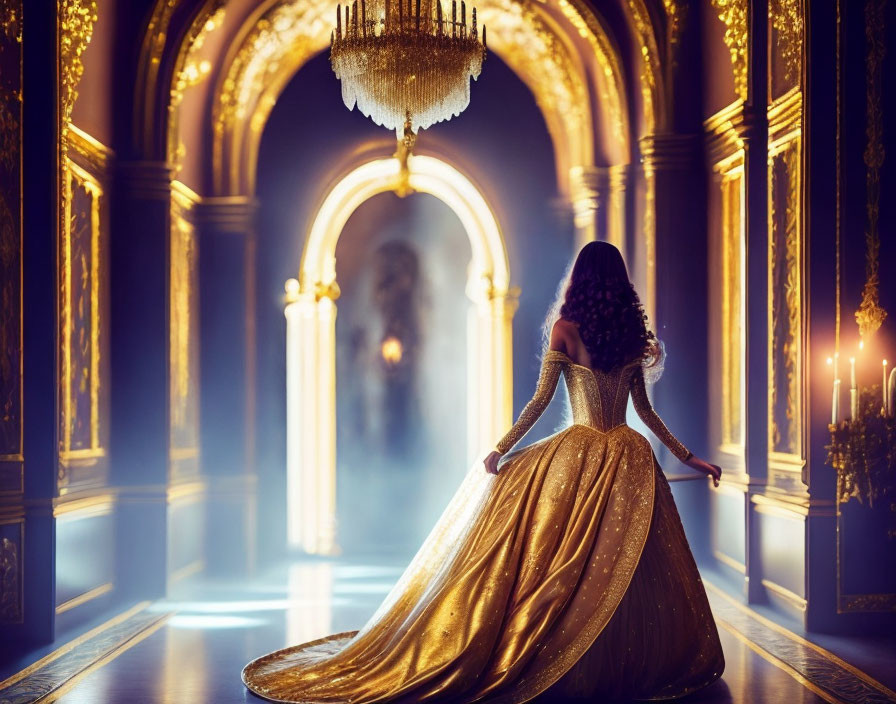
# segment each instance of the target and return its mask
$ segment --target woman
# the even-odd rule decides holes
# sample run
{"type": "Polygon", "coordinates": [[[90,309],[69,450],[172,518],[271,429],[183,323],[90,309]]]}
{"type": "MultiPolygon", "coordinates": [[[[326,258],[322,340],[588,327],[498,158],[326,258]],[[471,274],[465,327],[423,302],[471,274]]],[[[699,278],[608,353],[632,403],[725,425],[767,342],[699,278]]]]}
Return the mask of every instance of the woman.
{"type": "Polygon", "coordinates": [[[647,440],[624,423],[629,393],[642,420],[681,461],[719,481],[720,469],[693,456],[668,430],[649,405],[643,373],[659,362],[658,348],[618,251],[607,243],[587,244],[577,257],[544,358],[536,393],[512,428],[484,460],[486,470],[472,469],[404,574],[362,631],[344,633],[271,653],[247,665],[242,680],[255,694],[279,702],[484,702],[508,704],[528,701],[539,695],[558,700],[665,699],[686,695],[720,677],[724,664],[718,634],[668,486],[647,440]],[[562,373],[568,386],[574,424],[544,440],[507,454],[532,426],[550,401],[562,373]]]}

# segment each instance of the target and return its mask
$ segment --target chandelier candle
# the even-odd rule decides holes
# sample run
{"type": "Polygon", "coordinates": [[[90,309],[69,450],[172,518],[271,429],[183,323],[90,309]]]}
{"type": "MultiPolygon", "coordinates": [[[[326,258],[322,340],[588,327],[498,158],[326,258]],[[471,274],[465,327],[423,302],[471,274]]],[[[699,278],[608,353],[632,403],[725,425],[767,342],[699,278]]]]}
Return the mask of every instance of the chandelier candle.
{"type": "Polygon", "coordinates": [[[856,420],[858,413],[858,395],[856,383],[855,361],[855,357],[850,357],[850,417],[852,420],[856,420]]]}
{"type": "Polygon", "coordinates": [[[342,86],[343,101],[350,110],[356,107],[376,123],[395,130],[400,140],[406,130],[414,132],[458,115],[468,106],[470,98],[470,79],[478,78],[487,52],[484,25],[480,40],[475,7],[472,11],[472,23],[468,28],[465,2],[461,2],[459,19],[456,0],[452,0],[450,27],[448,32],[440,0],[360,0],[346,5],[344,19],[341,6],[337,7],[337,21],[331,40],[331,65],[342,86]]]}

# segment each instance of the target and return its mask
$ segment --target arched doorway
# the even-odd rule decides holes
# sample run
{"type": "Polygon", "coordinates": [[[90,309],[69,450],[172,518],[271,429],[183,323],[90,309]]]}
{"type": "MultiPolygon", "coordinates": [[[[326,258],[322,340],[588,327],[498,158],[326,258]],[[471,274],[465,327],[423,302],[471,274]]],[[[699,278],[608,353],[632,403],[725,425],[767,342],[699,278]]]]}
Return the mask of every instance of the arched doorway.
{"type": "Polygon", "coordinates": [[[386,191],[406,189],[429,194],[444,202],[458,216],[470,241],[472,256],[466,290],[470,303],[468,335],[467,454],[470,460],[491,444],[512,419],[512,347],[511,324],[517,293],[509,287],[509,268],[503,236],[495,215],[475,185],[457,169],[434,156],[409,156],[406,172],[397,158],[371,160],[350,171],[328,193],[313,220],[302,256],[298,278],[287,282],[287,529],[289,545],[313,553],[330,553],[336,549],[336,492],[335,325],[338,290],[335,263],[335,245],[350,215],[369,198],[386,191]]]}

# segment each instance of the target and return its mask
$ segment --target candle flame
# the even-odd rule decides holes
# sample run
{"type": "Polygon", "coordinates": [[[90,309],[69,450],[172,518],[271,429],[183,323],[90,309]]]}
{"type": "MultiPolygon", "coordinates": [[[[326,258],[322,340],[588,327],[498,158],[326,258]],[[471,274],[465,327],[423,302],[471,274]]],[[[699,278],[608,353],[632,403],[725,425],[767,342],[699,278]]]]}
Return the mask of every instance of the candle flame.
{"type": "Polygon", "coordinates": [[[863,350],[864,348],[864,340],[860,340],[859,343],[858,348],[859,346],[859,350],[863,350]]]}
{"type": "Polygon", "coordinates": [[[850,357],[850,362],[851,364],[855,362],[855,357],[850,357]]]}
{"type": "Polygon", "coordinates": [[[833,363],[833,359],[832,357],[828,357],[826,361],[826,362],[828,365],[832,365],[833,363]]]}
{"type": "Polygon", "coordinates": [[[381,353],[384,360],[385,361],[390,364],[396,364],[401,361],[403,353],[403,347],[400,341],[395,336],[390,336],[384,340],[381,346],[381,353]]]}

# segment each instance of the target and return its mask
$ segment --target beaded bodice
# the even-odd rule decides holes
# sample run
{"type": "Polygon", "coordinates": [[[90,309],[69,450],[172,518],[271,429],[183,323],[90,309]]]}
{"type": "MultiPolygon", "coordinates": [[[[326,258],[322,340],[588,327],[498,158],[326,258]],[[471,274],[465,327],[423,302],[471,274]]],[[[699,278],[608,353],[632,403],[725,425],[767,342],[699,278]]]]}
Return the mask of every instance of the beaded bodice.
{"type": "Polygon", "coordinates": [[[605,432],[626,422],[626,413],[631,377],[635,368],[630,366],[616,372],[606,373],[573,363],[567,359],[561,368],[567,385],[574,423],[590,426],[605,432]]]}
{"type": "Polygon", "coordinates": [[[685,460],[691,454],[670,432],[651,406],[647,394],[641,365],[634,364],[607,373],[577,364],[562,352],[551,350],[545,354],[536,391],[517,421],[497,446],[498,452],[505,453],[525,435],[547,406],[553,396],[561,373],[563,373],[567,386],[575,423],[592,427],[603,433],[626,423],[626,411],[629,395],[637,412],[643,421],[672,452],[678,459],[685,460]]]}

